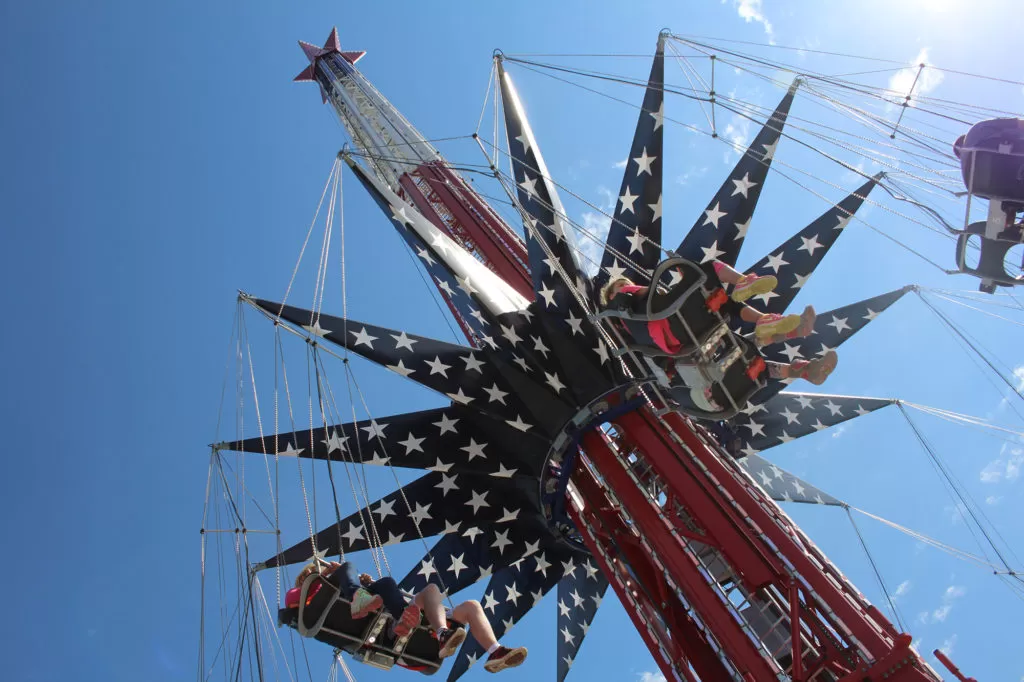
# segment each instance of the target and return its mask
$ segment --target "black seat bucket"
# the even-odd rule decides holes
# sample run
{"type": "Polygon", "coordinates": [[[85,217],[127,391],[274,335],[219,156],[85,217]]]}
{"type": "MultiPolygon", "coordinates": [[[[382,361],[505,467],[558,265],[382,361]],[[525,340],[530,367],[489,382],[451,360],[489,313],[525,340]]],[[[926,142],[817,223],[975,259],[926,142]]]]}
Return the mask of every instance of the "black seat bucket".
{"type": "Polygon", "coordinates": [[[716,361],[712,364],[688,365],[677,365],[677,375],[668,391],[669,396],[678,411],[696,418],[715,421],[729,419],[741,411],[753,395],[766,384],[761,378],[766,368],[762,357],[753,342],[745,338],[733,335],[727,340],[723,340],[716,361]],[[710,397],[714,405],[710,405],[702,395],[706,386],[710,386],[710,397]]]}
{"type": "MultiPolygon", "coordinates": [[[[678,257],[668,259],[658,265],[651,277],[652,284],[642,310],[631,309],[625,302],[617,302],[614,298],[607,309],[598,314],[598,318],[619,318],[628,330],[632,330],[639,324],[671,318],[674,330],[683,346],[682,354],[691,354],[703,346],[713,345],[728,332],[727,319],[709,308],[709,301],[717,289],[724,301],[724,292],[716,283],[712,286],[707,280],[707,276],[699,266],[692,262],[678,257]],[[675,273],[681,278],[668,289],[664,283],[660,289],[652,285],[675,273]]],[[[627,343],[628,350],[652,358],[671,357],[668,353],[655,346],[644,343],[627,343]]],[[[635,340],[640,335],[635,331],[630,331],[635,340]]]]}
{"type": "Polygon", "coordinates": [[[963,180],[969,192],[973,195],[992,200],[1005,200],[1024,204],[1024,119],[995,119],[978,123],[955,144],[954,149],[960,160],[963,180]]]}
{"type": "MultiPolygon", "coordinates": [[[[995,239],[985,236],[987,227],[986,222],[977,222],[972,224],[958,237],[956,255],[958,269],[962,272],[990,281],[995,284],[984,289],[990,293],[996,289],[994,285],[1009,286],[1024,284],[1024,277],[1015,277],[1006,272],[1005,258],[1011,248],[1022,243],[1021,229],[1012,227],[999,233],[995,239]],[[978,236],[980,243],[980,253],[977,266],[973,268],[966,264],[970,236],[978,236]]],[[[1021,265],[1024,267],[1024,258],[1021,265]]]]}
{"type": "MultiPolygon", "coordinates": [[[[421,626],[415,629],[409,637],[397,640],[389,634],[392,618],[384,611],[375,612],[361,619],[352,619],[350,601],[340,595],[329,577],[324,585],[305,607],[279,609],[279,624],[291,627],[304,636],[309,636],[332,647],[349,653],[356,661],[387,670],[397,664],[427,674],[433,674],[440,669],[442,662],[439,657],[439,644],[428,628],[421,626]]],[[[309,585],[318,578],[314,575],[308,578],[301,594],[300,604],[304,603],[309,585]]],[[[460,627],[458,623],[450,622],[451,627],[460,627]]]]}

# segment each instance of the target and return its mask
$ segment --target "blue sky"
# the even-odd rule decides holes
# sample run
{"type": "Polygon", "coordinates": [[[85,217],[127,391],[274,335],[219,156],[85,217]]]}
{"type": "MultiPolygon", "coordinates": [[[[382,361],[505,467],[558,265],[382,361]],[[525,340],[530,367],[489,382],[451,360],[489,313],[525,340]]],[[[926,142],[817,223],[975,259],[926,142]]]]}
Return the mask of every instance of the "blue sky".
{"type": "MultiPolygon", "coordinates": [[[[6,92],[0,210],[5,266],[0,275],[8,300],[3,348],[8,465],[0,483],[10,617],[2,647],[7,680],[175,680],[194,674],[199,624],[199,530],[207,465],[205,444],[213,440],[237,288],[279,299],[343,133],[312,87],[290,83],[304,64],[295,39],[319,42],[338,24],[344,47],[369,51],[360,67],[426,136],[436,138],[473,133],[486,87],[491,51],[650,54],[660,29],[913,60],[925,49],[930,61],[956,69],[1013,77],[1014,44],[992,43],[990,27],[1006,20],[1012,3],[932,1],[832,3],[732,0],[722,3],[520,3],[499,8],[470,2],[361,4],[305,3],[301,9],[204,3],[4,4],[0,11],[0,55],[6,92]]],[[[1024,674],[1015,650],[1022,604],[992,576],[865,519],[858,521],[888,584],[913,634],[927,651],[948,643],[961,669],[979,679],[1016,679],[1024,674]]],[[[845,501],[966,549],[976,549],[899,412],[889,409],[774,450],[769,457],[845,501]]],[[[920,302],[909,295],[844,349],[839,368],[824,389],[833,393],[895,397],[980,416],[1020,429],[1021,420],[990,383],[920,302]]],[[[513,70],[552,173],[596,203],[618,182],[636,114],[513,70]]],[[[375,205],[346,177],[350,316],[445,339],[452,338],[375,205]]],[[[850,231],[799,299],[823,310],[911,283],[957,289],[975,288],[970,278],[946,278],[868,230],[850,231]]],[[[911,413],[1012,547],[1023,541],[1020,446],[911,413]]],[[[666,177],[666,233],[680,239],[732,165],[725,148],[673,128],[665,140],[678,172],[666,177]]],[[[609,598],[580,654],[571,679],[636,680],[657,669],[618,604],[609,598]]],[[[773,179],[761,202],[741,265],[751,262],[825,209],[826,204],[773,179]]],[[[832,509],[787,509],[870,599],[882,597],[842,511],[832,509]]],[[[547,599],[506,638],[532,647],[530,661],[505,679],[542,679],[554,674],[554,599],[547,599]]],[[[438,398],[363,364],[356,369],[375,415],[437,406],[438,398]]],[[[947,305],[943,307],[1013,369],[1023,364],[1013,324],[947,305]]],[[[949,77],[932,94],[1021,111],[1022,89],[949,77]]],[[[877,210],[876,222],[950,267],[950,245],[877,210]]],[[[303,535],[300,498],[288,499],[286,544],[303,535]]],[[[736,80],[737,93],[771,106],[781,94],[736,80]]],[[[402,547],[387,555],[401,575],[424,548],[402,547]]],[[[315,264],[306,261],[294,303],[308,304],[315,264]]],[[[325,676],[330,652],[310,648],[315,680],[325,676]]],[[[678,119],[699,125],[701,112],[672,99],[678,119]]],[[[649,63],[641,58],[611,68],[645,78],[649,63]]],[[[249,327],[266,353],[271,334],[252,316],[249,327]]],[[[377,472],[370,486],[383,494],[395,486],[389,473],[377,472]]],[[[451,146],[452,158],[477,161],[470,147],[451,146]]],[[[822,166],[820,172],[851,188],[840,169],[822,166]]],[[[359,680],[385,679],[385,673],[356,667],[359,680]]],[[[321,498],[321,526],[334,516],[321,498]]],[[[325,304],[340,310],[336,287],[325,304]]]]}

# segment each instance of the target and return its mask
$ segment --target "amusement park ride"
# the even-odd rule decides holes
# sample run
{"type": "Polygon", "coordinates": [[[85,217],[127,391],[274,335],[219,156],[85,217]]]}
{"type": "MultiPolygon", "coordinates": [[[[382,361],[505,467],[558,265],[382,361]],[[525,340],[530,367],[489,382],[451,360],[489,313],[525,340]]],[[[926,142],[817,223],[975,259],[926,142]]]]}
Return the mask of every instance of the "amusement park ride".
{"type": "MultiPolygon", "coordinates": [[[[742,453],[727,452],[718,429],[748,422],[786,386],[769,375],[765,362],[814,356],[844,341],[905,292],[895,291],[818,317],[814,339],[756,347],[731,321],[712,261],[734,264],[782,132],[797,85],[791,88],[685,240],[674,250],[661,248],[665,33],[659,38],[599,275],[589,279],[578,266],[559,197],[500,53],[496,65],[513,173],[502,181],[524,220],[525,241],[355,67],[363,53],[343,51],[335,29],[323,47],[300,43],[310,64],[295,80],[315,82],[350,134],[354,147],[339,154],[388,216],[432,278],[468,341],[465,347],[243,295],[276,323],[307,329],[310,345],[339,345],[452,398],[450,407],[219,444],[220,451],[267,452],[326,460],[376,458],[388,428],[390,465],[426,469],[426,476],[258,565],[257,570],[421,536],[441,535],[440,541],[400,585],[413,591],[438,578],[450,594],[490,574],[484,605],[499,637],[553,586],[559,586],[558,680],[563,680],[609,585],[614,590],[667,680],[932,681],[942,679],[911,646],[912,638],[892,625],[784,513],[776,499],[828,502],[829,496],[761,460],[752,446],[742,453]],[[670,321],[685,331],[685,351],[671,361],[630,340],[619,317],[670,321]],[[652,284],[645,310],[628,314],[600,308],[597,296],[609,279],[622,276],[652,284]],[[708,390],[714,409],[690,396],[695,382],[708,390]],[[862,312],[846,324],[834,324],[842,310],[862,312]]],[[[956,144],[969,194],[991,201],[988,221],[967,225],[958,244],[959,268],[980,278],[984,292],[1019,283],[1002,266],[1008,248],[1022,241],[1018,215],[1024,208],[1024,129],[1018,120],[981,123],[956,144]],[[972,236],[982,239],[981,260],[971,269],[964,256],[972,236]]],[[[323,589],[310,603],[280,610],[280,622],[382,668],[399,664],[429,672],[439,669],[436,642],[423,630],[406,641],[389,642],[382,633],[384,616],[352,621],[343,595],[323,589]]],[[[779,295],[763,301],[768,312],[782,313],[877,182],[877,175],[787,243],[808,246],[796,286],[780,278],[779,295]]],[[[889,403],[836,397],[831,424],[889,403]]],[[[457,658],[449,680],[460,676],[483,652],[470,641],[457,658]]],[[[934,654],[958,680],[968,680],[939,651],[934,654]]],[[[750,271],[773,274],[764,261],[750,271]]]]}

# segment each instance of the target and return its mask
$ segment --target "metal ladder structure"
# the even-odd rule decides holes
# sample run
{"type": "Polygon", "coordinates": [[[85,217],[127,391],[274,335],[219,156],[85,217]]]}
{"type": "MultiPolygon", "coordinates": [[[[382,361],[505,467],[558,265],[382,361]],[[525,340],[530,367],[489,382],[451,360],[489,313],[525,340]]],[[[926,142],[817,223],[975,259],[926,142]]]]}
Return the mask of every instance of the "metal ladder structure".
{"type": "Polygon", "coordinates": [[[578,503],[569,512],[622,601],[630,605],[634,621],[668,679],[689,680],[934,680],[940,679],[910,647],[910,636],[898,632],[809,541],[767,495],[694,424],[675,414],[659,417],[647,409],[617,419],[614,436],[594,431],[582,440],[585,454],[573,477],[578,503]]]}

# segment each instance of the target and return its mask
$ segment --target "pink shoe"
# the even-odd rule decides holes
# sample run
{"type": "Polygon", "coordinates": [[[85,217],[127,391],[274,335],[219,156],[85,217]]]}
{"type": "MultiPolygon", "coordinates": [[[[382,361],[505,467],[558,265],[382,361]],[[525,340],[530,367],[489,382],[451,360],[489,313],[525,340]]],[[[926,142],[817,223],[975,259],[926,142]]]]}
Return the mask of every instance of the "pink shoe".
{"type": "Polygon", "coordinates": [[[407,606],[402,613],[400,618],[393,624],[392,629],[393,634],[398,638],[405,638],[420,624],[421,608],[414,603],[407,606]]]}
{"type": "Polygon", "coordinates": [[[798,328],[789,334],[787,338],[807,337],[813,333],[816,320],[816,314],[814,308],[808,305],[800,315],[801,322],[798,328]]]}

